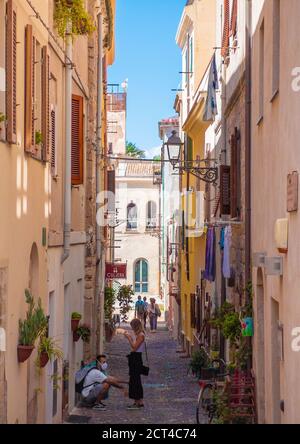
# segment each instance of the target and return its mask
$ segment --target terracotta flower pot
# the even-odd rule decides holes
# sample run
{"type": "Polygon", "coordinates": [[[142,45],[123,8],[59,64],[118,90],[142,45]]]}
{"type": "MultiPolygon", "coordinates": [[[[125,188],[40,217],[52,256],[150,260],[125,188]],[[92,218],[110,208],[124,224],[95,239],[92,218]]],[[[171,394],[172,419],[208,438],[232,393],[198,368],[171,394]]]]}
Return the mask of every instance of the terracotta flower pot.
{"type": "Polygon", "coordinates": [[[47,353],[45,352],[41,352],[40,357],[40,368],[44,368],[47,364],[49,360],[49,357],[47,353]]]}
{"type": "Polygon", "coordinates": [[[18,345],[17,350],[18,362],[21,363],[25,362],[30,356],[34,348],[34,346],[26,346],[18,345]]]}
{"type": "Polygon", "coordinates": [[[73,340],[74,342],[78,342],[80,338],[80,336],[75,330],[73,333],[73,340]]]}
{"type": "Polygon", "coordinates": [[[80,320],[81,319],[71,319],[71,326],[72,332],[75,332],[78,328],[80,320]]]}

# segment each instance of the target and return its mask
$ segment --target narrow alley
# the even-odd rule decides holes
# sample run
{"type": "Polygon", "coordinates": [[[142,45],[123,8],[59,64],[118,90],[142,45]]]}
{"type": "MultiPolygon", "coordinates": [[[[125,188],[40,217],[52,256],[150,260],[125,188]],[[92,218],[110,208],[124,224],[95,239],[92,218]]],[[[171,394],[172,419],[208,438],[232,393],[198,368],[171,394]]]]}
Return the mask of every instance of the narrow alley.
{"type": "MultiPolygon", "coordinates": [[[[150,372],[148,377],[143,377],[145,408],[139,411],[128,411],[126,408],[129,403],[129,399],[124,397],[122,392],[114,388],[110,390],[109,399],[104,403],[108,409],[104,412],[78,407],[73,410],[66,422],[77,423],[104,424],[195,424],[196,420],[195,416],[198,391],[199,391],[197,381],[188,371],[189,359],[181,358],[182,354],[175,353],[178,349],[175,341],[170,338],[170,334],[162,324],[156,334],[147,333],[147,344],[150,372]]],[[[109,373],[113,376],[127,379],[128,375],[128,369],[126,356],[129,352],[129,348],[123,337],[118,335],[114,337],[111,343],[107,345],[106,351],[109,364],[109,373]]]]}

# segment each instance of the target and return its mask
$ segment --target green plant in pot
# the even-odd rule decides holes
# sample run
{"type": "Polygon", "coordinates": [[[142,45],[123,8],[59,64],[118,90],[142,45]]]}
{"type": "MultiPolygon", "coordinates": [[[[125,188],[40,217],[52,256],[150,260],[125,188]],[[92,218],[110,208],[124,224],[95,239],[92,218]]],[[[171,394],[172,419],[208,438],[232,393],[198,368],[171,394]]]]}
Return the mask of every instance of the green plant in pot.
{"type": "Polygon", "coordinates": [[[41,145],[43,140],[42,134],[41,131],[36,131],[35,134],[35,144],[37,145],[41,145]]]}
{"type": "Polygon", "coordinates": [[[106,321],[112,322],[113,313],[114,311],[114,307],[116,300],[116,293],[114,289],[110,287],[106,287],[105,290],[104,308],[105,318],[106,321]]]}
{"type": "Polygon", "coordinates": [[[0,133],[1,135],[2,128],[1,124],[6,121],[6,117],[4,113],[0,112],[0,133]]]}
{"type": "Polygon", "coordinates": [[[85,324],[83,324],[77,329],[76,333],[85,343],[89,343],[91,334],[91,330],[89,326],[85,324]]]}
{"type": "Polygon", "coordinates": [[[38,303],[36,304],[33,297],[27,288],[25,291],[25,298],[28,305],[28,309],[24,320],[19,320],[19,342],[17,351],[18,353],[18,361],[21,363],[26,361],[30,356],[34,348],[36,339],[45,333],[47,329],[48,325],[48,318],[46,317],[41,305],[41,299],[38,299],[38,303]]]}
{"type": "Polygon", "coordinates": [[[60,347],[59,347],[54,339],[50,337],[49,337],[44,336],[40,338],[40,343],[38,349],[38,359],[37,363],[40,368],[44,368],[47,364],[49,360],[51,361],[56,359],[61,360],[63,359],[63,353],[60,347]]]}
{"type": "Polygon", "coordinates": [[[132,286],[129,286],[125,285],[120,287],[118,292],[117,299],[119,303],[120,308],[121,322],[127,322],[128,320],[128,314],[132,307],[133,299],[134,292],[133,291],[132,286]]]}
{"type": "Polygon", "coordinates": [[[72,332],[74,332],[78,329],[79,323],[82,318],[82,316],[81,314],[77,312],[73,312],[71,316],[71,328],[72,332]]]}
{"type": "Polygon", "coordinates": [[[204,349],[201,348],[201,349],[194,352],[192,354],[191,360],[189,364],[189,367],[194,375],[198,378],[202,377],[201,376],[201,372],[202,368],[205,368],[209,366],[210,362],[210,360],[207,354],[204,349]]]}
{"type": "Polygon", "coordinates": [[[68,23],[72,23],[72,32],[71,30],[73,36],[84,35],[88,35],[95,31],[96,27],[92,17],[86,10],[84,4],[84,0],[55,0],[54,21],[55,27],[60,37],[65,38],[66,30],[68,23]]]}

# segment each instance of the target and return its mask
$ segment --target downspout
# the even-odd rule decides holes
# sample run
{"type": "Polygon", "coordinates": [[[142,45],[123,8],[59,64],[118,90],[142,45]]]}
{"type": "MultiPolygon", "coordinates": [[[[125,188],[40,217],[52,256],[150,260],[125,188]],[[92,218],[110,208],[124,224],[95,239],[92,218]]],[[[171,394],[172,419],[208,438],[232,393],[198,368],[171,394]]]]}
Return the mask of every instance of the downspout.
{"type": "MultiPolygon", "coordinates": [[[[100,12],[97,17],[98,21],[98,58],[97,81],[97,117],[96,140],[96,214],[98,215],[100,209],[101,203],[99,199],[99,194],[101,191],[101,165],[102,143],[102,114],[103,92],[103,52],[102,19],[102,15],[100,12]]],[[[96,276],[96,296],[95,301],[97,309],[97,322],[96,322],[98,334],[96,338],[96,346],[97,352],[101,353],[103,345],[102,340],[103,336],[104,314],[104,301],[101,295],[102,261],[101,232],[101,228],[97,220],[96,225],[96,259],[97,263],[96,276]]]]}
{"type": "Polygon", "coordinates": [[[252,41],[251,37],[252,31],[252,0],[247,0],[246,5],[246,25],[245,36],[246,40],[245,44],[246,48],[245,51],[246,73],[246,90],[245,113],[245,118],[246,122],[245,129],[245,191],[245,232],[246,236],[245,255],[245,276],[246,284],[251,281],[251,113],[252,109],[251,98],[252,89],[251,85],[252,77],[251,73],[252,65],[252,41]]]}
{"type": "Polygon", "coordinates": [[[61,260],[62,265],[69,257],[70,255],[71,222],[71,149],[71,136],[72,114],[72,72],[73,68],[72,59],[72,35],[71,31],[72,27],[70,21],[66,28],[66,56],[65,67],[66,65],[65,74],[65,181],[64,188],[65,186],[64,195],[64,251],[61,260]]]}

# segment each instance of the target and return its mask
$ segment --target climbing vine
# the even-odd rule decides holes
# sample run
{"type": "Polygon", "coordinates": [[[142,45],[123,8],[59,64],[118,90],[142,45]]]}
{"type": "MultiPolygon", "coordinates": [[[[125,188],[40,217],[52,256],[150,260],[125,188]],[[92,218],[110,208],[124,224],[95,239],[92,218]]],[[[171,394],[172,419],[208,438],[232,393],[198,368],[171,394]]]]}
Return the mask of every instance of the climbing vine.
{"type": "Polygon", "coordinates": [[[94,21],[92,17],[86,10],[84,6],[83,0],[55,0],[54,20],[55,26],[60,37],[65,38],[66,28],[68,23],[72,23],[72,35],[88,35],[95,31],[96,27],[94,21]]]}

